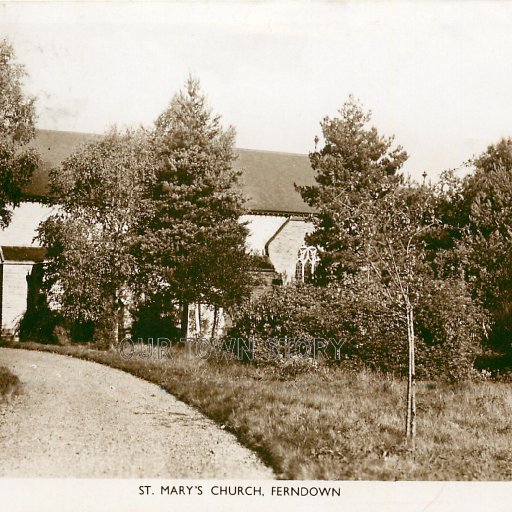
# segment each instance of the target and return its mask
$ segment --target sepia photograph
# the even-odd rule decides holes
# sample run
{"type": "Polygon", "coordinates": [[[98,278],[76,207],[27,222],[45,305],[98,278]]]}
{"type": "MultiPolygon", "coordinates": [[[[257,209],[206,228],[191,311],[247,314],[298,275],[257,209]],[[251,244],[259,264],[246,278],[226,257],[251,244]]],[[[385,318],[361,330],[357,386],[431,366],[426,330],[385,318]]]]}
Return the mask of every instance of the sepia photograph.
{"type": "Polygon", "coordinates": [[[216,1],[64,1],[0,1],[0,509],[10,511],[259,510],[277,506],[287,510],[457,510],[509,511],[512,504],[512,19],[512,3],[505,1],[216,1]]]}

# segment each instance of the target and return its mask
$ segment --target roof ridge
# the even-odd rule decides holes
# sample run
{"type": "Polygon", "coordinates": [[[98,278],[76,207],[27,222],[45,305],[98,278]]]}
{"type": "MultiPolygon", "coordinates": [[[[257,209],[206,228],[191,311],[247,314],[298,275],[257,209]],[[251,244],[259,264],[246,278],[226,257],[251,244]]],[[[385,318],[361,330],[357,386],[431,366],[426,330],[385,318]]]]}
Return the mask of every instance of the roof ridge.
{"type": "Polygon", "coordinates": [[[103,136],[104,134],[105,133],[86,132],[67,130],[60,130],[41,128],[37,128],[35,129],[36,135],[39,131],[40,132],[63,133],[76,135],[80,136],[82,135],[89,136],[103,136]]]}
{"type": "Polygon", "coordinates": [[[266,153],[284,155],[291,156],[308,157],[308,154],[304,153],[289,152],[281,151],[267,150],[261,149],[241,148],[235,147],[236,152],[237,151],[245,151],[249,152],[266,153]]]}
{"type": "MultiPolygon", "coordinates": [[[[282,151],[278,151],[266,149],[255,149],[251,148],[235,147],[235,151],[266,153],[275,154],[279,154],[291,156],[308,157],[308,153],[303,153],[282,151]]],[[[35,133],[42,132],[59,133],[72,134],[76,136],[84,135],[87,136],[102,136],[106,134],[102,133],[92,132],[87,132],[67,130],[61,130],[42,128],[37,128],[35,133]]]]}

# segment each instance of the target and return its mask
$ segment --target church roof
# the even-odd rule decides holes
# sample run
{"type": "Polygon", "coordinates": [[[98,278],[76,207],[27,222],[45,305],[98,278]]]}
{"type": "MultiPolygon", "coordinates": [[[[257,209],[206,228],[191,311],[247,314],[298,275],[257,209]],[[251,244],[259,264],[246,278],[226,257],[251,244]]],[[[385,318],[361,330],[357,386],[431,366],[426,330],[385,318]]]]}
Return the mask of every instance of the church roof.
{"type": "MultiPolygon", "coordinates": [[[[246,208],[255,213],[285,213],[308,214],[314,211],[302,199],[299,193],[295,189],[294,184],[301,185],[314,185],[314,172],[311,167],[307,155],[245,149],[237,149],[238,158],[234,166],[242,171],[240,182],[243,192],[247,198],[246,208]]],[[[31,144],[42,156],[43,164],[34,175],[31,182],[25,189],[25,197],[32,199],[44,199],[48,192],[48,172],[51,168],[56,167],[82,144],[98,139],[101,135],[71,132],[44,130],[38,130],[35,138],[31,144]]]]}
{"type": "Polygon", "coordinates": [[[295,189],[294,184],[301,185],[314,185],[314,172],[310,165],[308,156],[306,155],[243,149],[236,149],[239,157],[235,166],[243,171],[240,180],[244,194],[249,198],[246,205],[250,211],[261,212],[311,213],[313,209],[305,203],[300,195],[295,189]]]}

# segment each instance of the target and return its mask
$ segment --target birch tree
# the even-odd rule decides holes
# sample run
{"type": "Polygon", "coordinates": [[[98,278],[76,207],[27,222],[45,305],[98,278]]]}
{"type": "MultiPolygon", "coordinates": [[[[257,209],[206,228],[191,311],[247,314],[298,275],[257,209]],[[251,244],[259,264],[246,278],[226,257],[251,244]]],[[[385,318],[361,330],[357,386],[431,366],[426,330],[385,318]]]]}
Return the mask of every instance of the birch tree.
{"type": "Polygon", "coordinates": [[[418,187],[409,183],[396,189],[381,200],[368,202],[362,205],[358,214],[362,221],[359,228],[364,241],[364,270],[381,285],[381,290],[385,294],[392,311],[404,324],[408,349],[407,393],[405,427],[405,437],[411,448],[415,450],[416,426],[416,378],[415,359],[416,345],[415,322],[415,310],[422,297],[425,281],[433,277],[426,260],[428,253],[426,234],[440,222],[436,218],[436,200],[432,190],[427,187],[418,187]]]}
{"type": "Polygon", "coordinates": [[[76,322],[91,322],[110,326],[112,335],[111,344],[116,344],[119,331],[119,313],[123,306],[123,299],[137,270],[137,260],[132,253],[133,237],[140,218],[142,193],[154,179],[154,163],[153,154],[144,131],[120,133],[114,130],[96,141],[83,146],[62,163],[61,167],[52,171],[50,178],[52,199],[59,209],[39,227],[39,238],[48,249],[45,267],[45,287],[48,291],[50,301],[57,304],[64,318],[76,322]]]}

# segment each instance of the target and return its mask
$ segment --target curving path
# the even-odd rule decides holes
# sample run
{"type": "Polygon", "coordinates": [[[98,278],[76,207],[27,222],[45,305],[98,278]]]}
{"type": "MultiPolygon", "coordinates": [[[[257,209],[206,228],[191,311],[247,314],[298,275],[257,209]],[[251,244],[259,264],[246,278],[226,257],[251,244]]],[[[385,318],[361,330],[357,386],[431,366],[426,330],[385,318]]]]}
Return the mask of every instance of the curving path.
{"type": "Polygon", "coordinates": [[[160,388],[121,371],[97,364],[64,356],[40,352],[0,348],[0,364],[9,367],[22,381],[22,394],[9,405],[0,408],[0,477],[157,478],[273,478],[273,473],[250,451],[239,444],[233,435],[224,431],[213,422],[160,388]]]}

